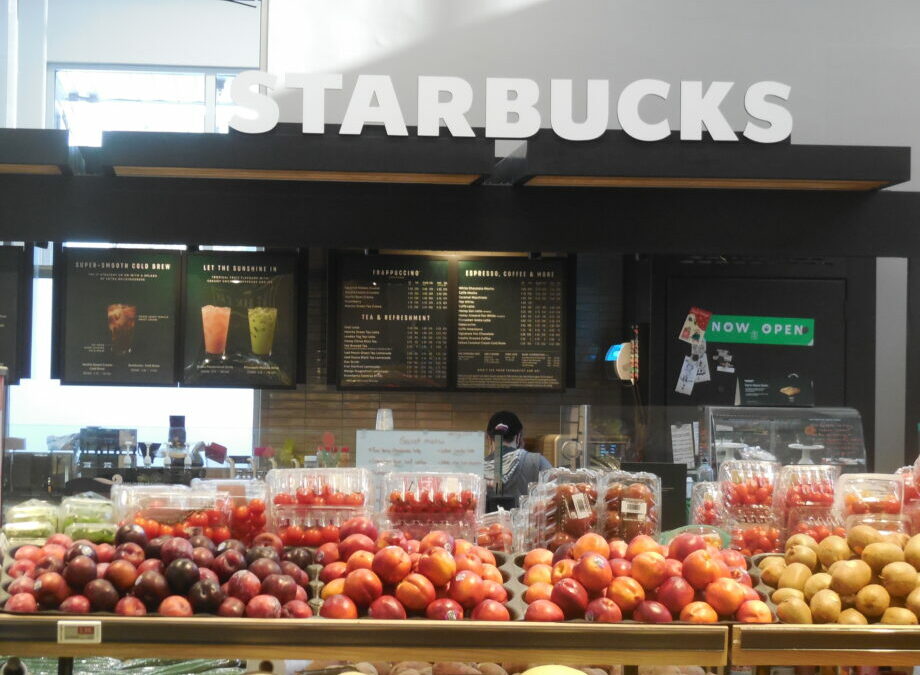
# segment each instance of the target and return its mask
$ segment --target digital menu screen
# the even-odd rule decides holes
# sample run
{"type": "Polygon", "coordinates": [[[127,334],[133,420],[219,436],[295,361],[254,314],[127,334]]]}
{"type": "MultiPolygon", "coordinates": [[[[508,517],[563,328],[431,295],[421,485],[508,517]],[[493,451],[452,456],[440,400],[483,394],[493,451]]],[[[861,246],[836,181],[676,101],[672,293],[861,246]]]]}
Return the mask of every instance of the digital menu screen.
{"type": "Polygon", "coordinates": [[[447,260],[410,256],[378,256],[344,255],[338,258],[337,308],[337,383],[344,388],[444,388],[448,386],[449,299],[448,286],[449,264],[447,260]]]}
{"type": "Polygon", "coordinates": [[[559,259],[539,260],[496,258],[477,260],[460,260],[458,269],[457,350],[456,385],[458,389],[510,389],[559,390],[565,387],[565,335],[566,261],[559,259]]]}
{"type": "Polygon", "coordinates": [[[183,385],[269,388],[295,386],[297,355],[297,307],[296,300],[297,258],[295,253],[251,253],[201,252],[189,253],[186,260],[183,385]]]}
{"type": "Polygon", "coordinates": [[[178,304],[181,263],[179,254],[171,251],[145,250],[64,248],[63,259],[61,379],[66,384],[165,385],[176,383],[175,363],[178,304]]]}
{"type": "Polygon", "coordinates": [[[19,247],[0,247],[0,364],[8,369],[8,383],[15,382],[19,379],[21,336],[20,330],[21,310],[20,306],[22,270],[24,259],[23,249],[19,247]]]}

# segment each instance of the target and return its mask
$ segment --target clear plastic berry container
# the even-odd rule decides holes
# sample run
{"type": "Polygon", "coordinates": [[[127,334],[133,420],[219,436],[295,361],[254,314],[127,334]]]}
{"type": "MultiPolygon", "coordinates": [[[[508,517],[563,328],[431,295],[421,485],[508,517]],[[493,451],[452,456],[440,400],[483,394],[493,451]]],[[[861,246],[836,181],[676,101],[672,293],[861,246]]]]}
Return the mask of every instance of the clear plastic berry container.
{"type": "Polygon", "coordinates": [[[730,535],[730,548],[737,550],[748,556],[757,555],[763,553],[777,552],[782,550],[782,543],[781,530],[772,513],[765,512],[760,515],[752,515],[744,520],[735,519],[730,522],[728,527],[730,535]]]}
{"type": "Polygon", "coordinates": [[[911,504],[920,502],[920,481],[917,481],[914,471],[914,467],[910,466],[905,466],[895,471],[895,474],[901,477],[903,484],[902,504],[905,507],[911,504]]]}
{"type": "Polygon", "coordinates": [[[270,528],[286,539],[295,540],[296,536],[288,536],[289,532],[297,533],[329,527],[337,527],[352,517],[368,515],[373,501],[373,491],[370,473],[363,468],[310,468],[306,469],[275,469],[266,474],[267,502],[270,513],[268,520],[270,528]]]}
{"type": "Polygon", "coordinates": [[[777,476],[774,503],[777,508],[787,512],[791,509],[803,507],[823,507],[828,508],[834,506],[836,482],[840,474],[839,467],[831,465],[788,465],[781,468],[777,476]]]}
{"type": "Polygon", "coordinates": [[[920,501],[916,501],[909,504],[905,504],[903,508],[903,516],[907,519],[909,528],[909,533],[911,536],[920,534],[920,501]]]}
{"type": "Polygon", "coordinates": [[[773,499],[776,477],[780,466],[774,462],[750,460],[728,460],[719,467],[719,479],[724,502],[728,513],[733,519],[758,521],[765,517],[765,513],[773,510],[773,499]]]}
{"type": "Polygon", "coordinates": [[[786,539],[796,534],[807,534],[819,543],[828,536],[834,535],[846,538],[846,527],[843,519],[833,507],[803,506],[789,509],[785,519],[784,534],[786,539]]]}
{"type": "Polygon", "coordinates": [[[650,473],[633,473],[618,471],[602,474],[599,478],[598,489],[599,501],[599,529],[606,539],[617,538],[629,540],[641,534],[656,536],[660,533],[661,513],[661,486],[659,477],[650,473]]]}
{"type": "Polygon", "coordinates": [[[88,523],[109,524],[114,523],[114,507],[112,501],[91,493],[66,497],[62,500],[59,511],[60,529],[65,532],[67,527],[75,523],[88,523]]]}
{"type": "Polygon", "coordinates": [[[882,535],[897,534],[909,535],[911,525],[908,517],[903,514],[862,514],[858,515],[850,515],[845,520],[846,528],[848,531],[859,525],[868,525],[875,529],[882,535]]]}
{"type": "Polygon", "coordinates": [[[51,529],[52,534],[57,531],[59,519],[59,507],[49,502],[35,499],[30,499],[7,509],[3,519],[7,523],[25,522],[36,523],[46,523],[51,529]]]}
{"type": "Polygon", "coordinates": [[[138,495],[145,493],[161,493],[168,490],[175,491],[188,491],[190,487],[183,485],[149,484],[114,483],[111,488],[110,495],[114,510],[114,516],[116,523],[121,523],[126,521],[133,506],[134,501],[138,495]]]}
{"type": "Polygon", "coordinates": [[[491,550],[510,553],[514,550],[513,543],[513,531],[512,512],[502,509],[498,511],[485,514],[477,528],[476,535],[476,544],[491,550]]]}
{"type": "Polygon", "coordinates": [[[484,513],[485,501],[485,484],[482,478],[474,474],[456,473],[410,473],[395,472],[384,475],[383,482],[386,498],[386,510],[384,515],[387,529],[400,529],[413,539],[420,539],[431,530],[443,530],[460,537],[472,540],[476,532],[476,528],[484,513]]]}
{"type": "Polygon", "coordinates": [[[856,515],[879,514],[896,515],[901,513],[903,494],[903,483],[900,476],[892,474],[843,474],[838,478],[836,493],[836,507],[844,517],[856,515]]]}
{"type": "Polygon", "coordinates": [[[182,486],[159,486],[156,490],[128,490],[125,498],[119,506],[122,517],[119,524],[132,522],[142,527],[150,538],[161,536],[172,536],[187,537],[198,534],[203,534],[218,543],[231,537],[226,524],[229,516],[229,501],[226,493],[216,491],[187,489],[182,486]]]}
{"type": "Polygon", "coordinates": [[[533,505],[536,545],[554,550],[563,544],[577,540],[580,536],[597,530],[598,474],[592,470],[553,468],[541,473],[540,482],[535,488],[533,494],[533,505]]]}
{"type": "Polygon", "coordinates": [[[692,524],[716,526],[720,526],[724,523],[725,517],[720,484],[714,481],[705,481],[692,484],[690,515],[692,524]]]}
{"type": "Polygon", "coordinates": [[[267,523],[266,500],[267,487],[265,481],[250,479],[211,479],[207,480],[193,479],[191,487],[196,490],[211,491],[222,495],[226,502],[226,506],[220,510],[227,515],[226,522],[221,523],[229,528],[231,538],[238,539],[248,545],[254,537],[266,530],[267,523]]]}

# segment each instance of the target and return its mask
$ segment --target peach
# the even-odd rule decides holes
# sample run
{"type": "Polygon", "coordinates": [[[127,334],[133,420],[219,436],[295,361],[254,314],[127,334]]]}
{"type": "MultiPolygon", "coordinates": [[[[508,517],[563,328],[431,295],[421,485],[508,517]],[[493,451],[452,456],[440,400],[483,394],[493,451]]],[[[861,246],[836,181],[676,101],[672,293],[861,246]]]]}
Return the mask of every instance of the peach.
{"type": "Polygon", "coordinates": [[[457,539],[454,543],[454,547],[453,551],[454,555],[467,555],[472,551],[473,547],[472,543],[464,539],[457,539]]]}
{"type": "Polygon", "coordinates": [[[368,614],[369,617],[379,619],[406,619],[407,615],[405,609],[402,605],[394,596],[384,595],[375,599],[369,607],[368,614]]]}
{"type": "Polygon", "coordinates": [[[628,548],[628,543],[622,539],[612,539],[608,541],[609,550],[608,557],[612,559],[619,558],[625,559],[628,548]]]}
{"type": "Polygon", "coordinates": [[[622,612],[618,605],[612,600],[605,597],[593,599],[588,605],[585,612],[585,619],[592,622],[603,623],[617,623],[622,621],[622,612]]]}
{"type": "Polygon", "coordinates": [[[523,578],[524,585],[530,586],[537,582],[552,583],[553,568],[548,565],[540,563],[541,564],[536,564],[526,571],[523,578]]]}
{"type": "Polygon", "coordinates": [[[638,581],[646,591],[650,591],[661,585],[668,576],[668,572],[665,559],[660,553],[648,551],[637,554],[633,559],[632,563],[631,576],[638,581]]]}
{"type": "Polygon", "coordinates": [[[457,572],[457,568],[455,559],[446,549],[439,547],[435,547],[419,557],[417,567],[418,572],[426,577],[436,586],[446,586],[457,572]]]}
{"type": "Polygon", "coordinates": [[[629,542],[626,553],[623,557],[631,561],[639,554],[645,552],[654,552],[660,555],[660,550],[659,545],[652,536],[644,535],[638,535],[629,542]]]}
{"type": "Polygon", "coordinates": [[[587,553],[596,553],[606,558],[610,555],[610,548],[608,543],[601,535],[594,533],[586,533],[576,540],[573,550],[573,558],[580,559],[587,553]]]}
{"type": "Polygon", "coordinates": [[[557,562],[552,568],[551,581],[554,584],[562,579],[569,578],[573,575],[574,569],[576,565],[576,561],[571,559],[564,559],[557,562]]]}
{"type": "Polygon", "coordinates": [[[406,609],[414,611],[422,611],[437,598],[434,586],[428,578],[418,573],[410,573],[397,585],[395,595],[406,609]]]}
{"type": "Polygon", "coordinates": [[[615,558],[608,560],[614,577],[625,576],[629,576],[632,566],[631,562],[623,558],[615,558]]]}
{"type": "Polygon", "coordinates": [[[647,600],[639,604],[633,614],[633,619],[645,623],[662,623],[671,622],[673,618],[670,612],[661,602],[647,600]]]}
{"type": "Polygon", "coordinates": [[[605,589],[613,581],[613,573],[609,563],[605,556],[597,553],[587,553],[580,557],[573,570],[572,577],[589,591],[596,592],[605,589]]]}
{"type": "Polygon", "coordinates": [[[742,585],[744,591],[744,595],[745,601],[752,600],[762,600],[761,596],[756,590],[749,586],[742,585]]]}
{"type": "Polygon", "coordinates": [[[688,603],[681,611],[679,618],[681,621],[699,624],[717,623],[718,619],[718,614],[708,603],[700,601],[688,603]]]}
{"type": "Polygon", "coordinates": [[[473,572],[466,570],[459,572],[451,582],[448,591],[448,596],[457,602],[466,609],[471,609],[484,600],[485,596],[485,590],[482,578],[473,572]]]}
{"type": "Polygon", "coordinates": [[[473,572],[482,577],[483,569],[483,564],[480,559],[471,553],[469,554],[460,554],[455,556],[456,567],[458,572],[466,570],[473,572]]]}
{"type": "Polygon", "coordinates": [[[728,577],[747,587],[753,587],[753,582],[748,572],[743,569],[735,567],[730,567],[728,577]]]}
{"type": "Polygon", "coordinates": [[[487,549],[481,546],[474,546],[471,551],[471,553],[480,559],[483,564],[489,564],[495,566],[497,561],[493,553],[487,549]]]}
{"type": "Polygon", "coordinates": [[[559,622],[563,621],[565,617],[563,611],[550,600],[538,600],[528,606],[525,614],[524,621],[545,622],[559,622]]]}
{"type": "Polygon", "coordinates": [[[440,598],[429,604],[426,610],[426,618],[434,620],[462,620],[464,617],[464,610],[458,603],[448,598],[440,598]]]}
{"type": "Polygon", "coordinates": [[[721,559],[731,568],[747,569],[747,561],[741,552],[733,549],[724,549],[719,552],[721,559]]]}
{"type": "Polygon", "coordinates": [[[678,560],[671,558],[666,558],[666,565],[667,573],[669,577],[682,576],[682,562],[678,560]]]}
{"type": "Polygon", "coordinates": [[[376,546],[375,541],[366,535],[362,534],[351,534],[338,544],[338,548],[340,559],[347,561],[354,552],[361,550],[367,551],[373,554],[376,550],[376,546]]]}
{"type": "Polygon", "coordinates": [[[667,556],[671,558],[682,561],[691,553],[697,550],[702,550],[706,548],[706,542],[700,535],[688,532],[684,532],[676,536],[670,543],[667,556]]]}
{"type": "Polygon", "coordinates": [[[538,582],[528,587],[528,588],[524,595],[525,602],[529,604],[541,599],[548,600],[550,599],[553,587],[551,584],[543,582],[538,582]]]}
{"type": "MultiPolygon", "coordinates": [[[[344,580],[344,594],[352,599],[358,607],[368,607],[375,599],[383,594],[383,586],[379,577],[373,571],[366,569],[357,569],[347,574],[344,580]]],[[[361,535],[350,535],[353,536],[363,536],[361,535]]]]}
{"type": "Polygon", "coordinates": [[[374,554],[368,551],[360,550],[353,553],[348,559],[346,566],[346,571],[349,572],[359,569],[372,569],[372,565],[374,560],[374,554]]]}
{"type": "Polygon", "coordinates": [[[745,593],[741,584],[734,580],[729,578],[719,578],[707,586],[705,590],[705,598],[707,603],[720,615],[727,616],[734,614],[739,608],[744,601],[745,593]]]}
{"type": "Polygon", "coordinates": [[[614,601],[620,608],[624,614],[631,612],[645,599],[645,592],[642,586],[633,577],[616,577],[611,583],[607,590],[607,597],[614,601]]]}
{"type": "Polygon", "coordinates": [[[321,599],[325,599],[334,595],[340,595],[344,594],[345,586],[345,577],[341,577],[331,581],[323,586],[320,595],[321,599]]]}
{"type": "Polygon", "coordinates": [[[772,613],[769,607],[765,602],[758,600],[749,600],[742,603],[738,609],[735,616],[736,620],[742,623],[773,623],[773,618],[772,613]]]}
{"type": "Polygon", "coordinates": [[[470,615],[472,620],[489,621],[510,621],[510,614],[507,608],[500,602],[490,599],[485,599],[474,607],[470,615]]]}
{"type": "Polygon", "coordinates": [[[684,578],[677,576],[672,576],[665,580],[656,592],[656,599],[664,605],[675,615],[680,613],[684,607],[692,602],[695,596],[695,590],[684,578]]]}
{"type": "Polygon", "coordinates": [[[320,616],[325,618],[342,619],[354,619],[358,618],[358,611],[354,602],[347,596],[339,594],[325,598],[320,610],[320,616]]]}
{"type": "Polygon", "coordinates": [[[486,599],[491,599],[503,603],[507,601],[508,595],[503,585],[494,581],[487,579],[483,579],[483,586],[486,599]]]}
{"type": "Polygon", "coordinates": [[[454,551],[455,542],[454,537],[447,532],[439,530],[433,530],[424,536],[420,543],[419,552],[423,554],[436,547],[445,549],[449,552],[454,551]]]}
{"type": "Polygon", "coordinates": [[[343,577],[349,571],[345,562],[337,561],[324,566],[319,575],[319,580],[324,583],[328,583],[335,579],[343,577]]]}
{"type": "Polygon", "coordinates": [[[483,564],[483,570],[481,576],[485,579],[489,579],[497,583],[502,584],[504,581],[500,570],[492,564],[483,564]]]}
{"type": "Polygon", "coordinates": [[[532,550],[525,555],[523,563],[523,569],[528,570],[535,565],[540,564],[551,566],[553,558],[553,553],[547,549],[543,548],[538,548],[533,550],[532,550]]]}
{"type": "Polygon", "coordinates": [[[565,578],[554,584],[550,600],[562,609],[567,619],[583,618],[586,609],[589,601],[588,592],[579,582],[572,578],[565,578]]]}
{"type": "Polygon", "coordinates": [[[711,583],[720,578],[721,570],[717,565],[712,553],[707,550],[697,550],[690,554],[683,562],[683,575],[696,590],[703,590],[711,583]]]}
{"type": "Polygon", "coordinates": [[[412,564],[410,556],[400,546],[387,546],[379,551],[373,556],[371,568],[384,584],[394,585],[399,583],[411,572],[412,564]]]}

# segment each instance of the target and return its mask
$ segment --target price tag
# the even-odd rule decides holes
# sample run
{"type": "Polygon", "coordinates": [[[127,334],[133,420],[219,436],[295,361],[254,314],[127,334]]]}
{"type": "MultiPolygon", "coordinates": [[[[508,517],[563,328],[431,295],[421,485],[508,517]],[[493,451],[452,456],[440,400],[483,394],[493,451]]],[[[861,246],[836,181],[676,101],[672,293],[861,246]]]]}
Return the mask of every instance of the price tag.
{"type": "Polygon", "coordinates": [[[647,505],[645,501],[640,499],[623,498],[621,502],[621,514],[628,520],[634,520],[643,521],[646,519],[647,505]]]}
{"type": "Polygon", "coordinates": [[[591,507],[585,495],[581,493],[576,493],[571,496],[572,508],[576,518],[581,519],[589,517],[591,513],[591,507]]]}
{"type": "Polygon", "coordinates": [[[101,621],[95,620],[61,620],[57,622],[57,642],[60,644],[100,644],[102,640],[102,626],[101,621]]]}

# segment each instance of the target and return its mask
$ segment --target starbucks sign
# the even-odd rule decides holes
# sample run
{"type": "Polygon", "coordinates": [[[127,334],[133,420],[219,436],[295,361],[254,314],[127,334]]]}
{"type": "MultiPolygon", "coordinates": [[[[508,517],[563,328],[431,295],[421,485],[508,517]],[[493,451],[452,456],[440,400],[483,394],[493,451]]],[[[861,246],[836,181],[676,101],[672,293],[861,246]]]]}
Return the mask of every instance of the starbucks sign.
{"type": "Polygon", "coordinates": [[[794,318],[730,315],[713,315],[708,324],[705,336],[707,342],[716,343],[733,343],[796,346],[813,346],[815,323],[814,318],[794,318]]]}

